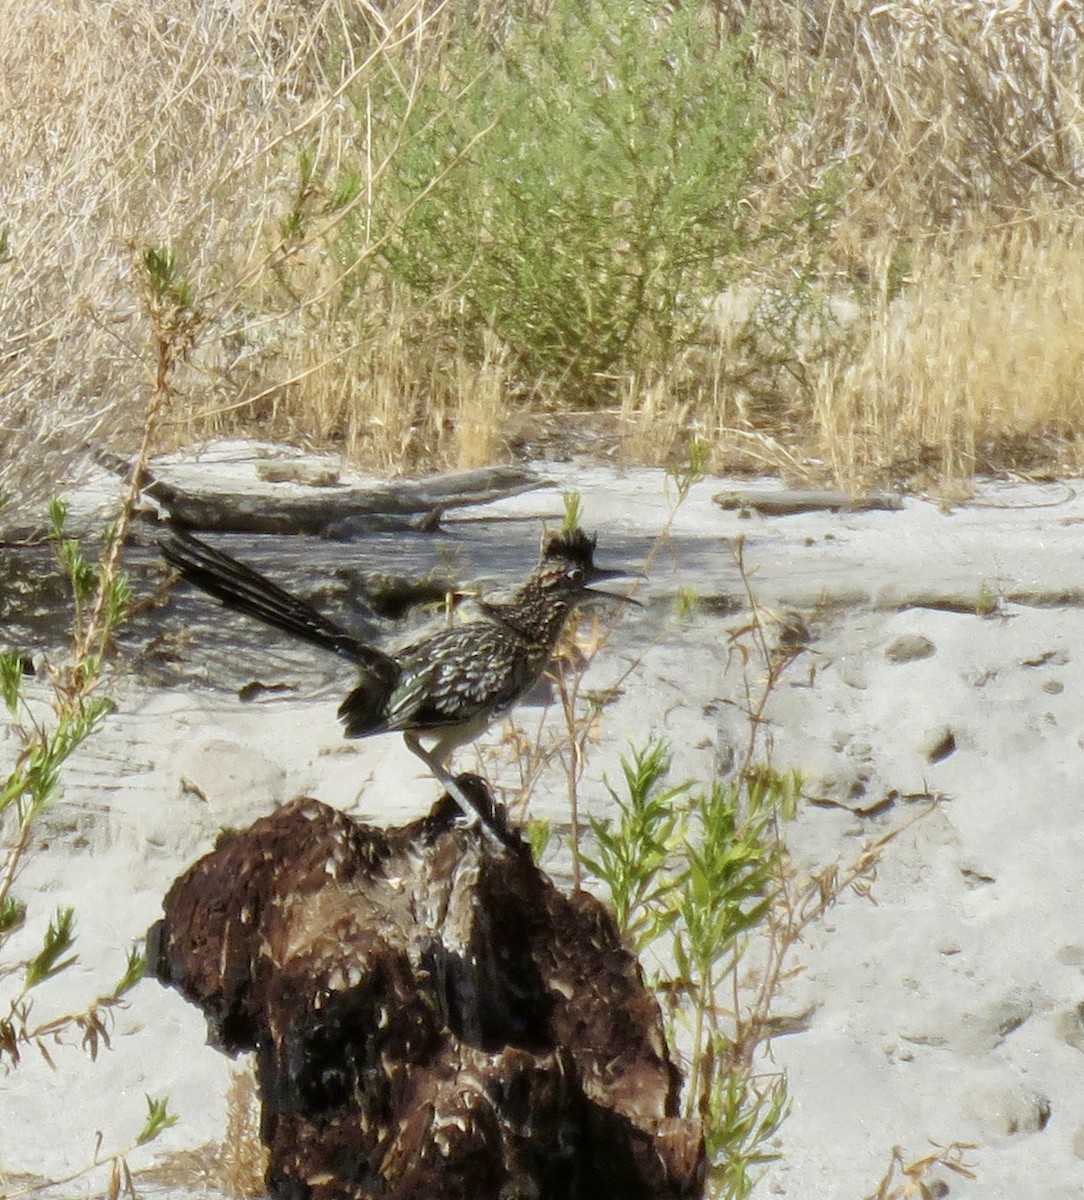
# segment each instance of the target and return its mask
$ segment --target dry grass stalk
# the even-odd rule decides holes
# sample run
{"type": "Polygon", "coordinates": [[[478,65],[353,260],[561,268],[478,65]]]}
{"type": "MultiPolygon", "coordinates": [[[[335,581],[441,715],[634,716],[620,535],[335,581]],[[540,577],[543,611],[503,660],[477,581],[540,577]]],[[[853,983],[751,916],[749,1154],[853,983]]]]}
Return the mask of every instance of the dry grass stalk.
{"type": "Polygon", "coordinates": [[[223,1141],[218,1151],[214,1182],[227,1196],[241,1200],[264,1195],[266,1191],[264,1178],[267,1165],[267,1151],[259,1137],[260,1101],[252,1063],[250,1059],[232,1068],[227,1098],[227,1118],[223,1141]]]}
{"type": "Polygon", "coordinates": [[[1079,333],[1084,304],[1084,271],[1081,267],[1081,228],[1078,222],[1051,217],[1040,224],[1016,226],[993,234],[983,230],[967,241],[931,245],[917,254],[913,284],[904,297],[880,306],[867,341],[850,366],[822,375],[815,400],[814,425],[823,453],[837,476],[890,475],[911,477],[922,470],[945,479],[962,478],[989,466],[1027,470],[1039,461],[1081,461],[1069,442],[1084,419],[1084,404],[1079,391],[1084,355],[1079,333]],[[1056,438],[1064,439],[1058,448],[1042,444],[1056,438]]]}
{"type": "Polygon", "coordinates": [[[826,0],[730,5],[729,10],[744,9],[758,31],[755,41],[758,64],[772,73],[779,95],[794,98],[808,91],[816,99],[780,147],[776,170],[795,179],[842,166],[851,188],[845,214],[860,241],[878,224],[904,236],[938,227],[983,210],[1016,215],[1038,197],[1072,202],[1084,176],[1084,14],[1077,8],[1055,3],[984,0],[980,3],[939,4],[918,0],[865,1],[843,5],[826,0]]]}
{"type": "MultiPolygon", "coordinates": [[[[383,361],[371,342],[378,315],[348,332],[334,318],[333,294],[344,273],[356,270],[379,238],[361,242],[356,261],[337,265],[313,251],[313,239],[354,214],[349,205],[328,214],[316,189],[298,194],[298,148],[305,144],[333,170],[341,146],[358,135],[357,117],[341,97],[388,53],[411,54],[441,10],[418,1],[380,12],[349,0],[298,6],[286,0],[207,7],[188,0],[156,0],[125,13],[85,0],[18,5],[6,32],[0,110],[19,114],[0,140],[0,196],[6,223],[0,276],[0,425],[8,451],[0,471],[0,489],[25,502],[56,486],[90,435],[132,445],[147,391],[151,336],[140,320],[140,270],[132,264],[146,246],[172,247],[207,319],[188,371],[177,374],[168,417],[177,438],[256,425],[273,434],[341,437],[341,397],[353,381],[340,379],[345,365],[383,361]],[[313,232],[283,229],[281,217],[297,207],[313,214],[313,232]],[[318,378],[322,364],[335,379],[310,406],[294,404],[318,378]]],[[[389,163],[373,161],[359,203],[389,163]]],[[[400,396],[393,355],[391,378],[383,388],[400,396]]],[[[401,454],[402,432],[394,429],[387,440],[401,454]]]]}
{"type": "MultiPolygon", "coordinates": [[[[167,425],[176,440],[251,428],[275,436],[332,443],[383,471],[499,458],[510,405],[501,346],[472,359],[437,331],[441,315],[388,288],[373,266],[388,228],[373,228],[371,201],[395,169],[400,143],[371,137],[382,125],[367,86],[372,70],[393,62],[408,109],[449,45],[448,9],[414,0],[377,8],[363,0],[247,0],[212,7],[189,0],[154,0],[124,12],[86,0],[29,0],[13,9],[6,32],[0,111],[18,115],[0,140],[0,428],[6,443],[0,489],[26,502],[55,487],[89,435],[134,447],[154,353],[140,310],[138,254],[146,246],[173,247],[207,319],[189,365],[174,378],[167,425]],[[340,167],[360,167],[355,195],[332,204],[340,167]],[[351,255],[336,259],[327,240],[349,223],[351,255]],[[344,320],[340,284],[353,279],[359,300],[344,320]],[[306,181],[298,177],[302,152],[316,168],[306,181]]],[[[1084,15],[1066,4],[993,0],[970,4],[725,0],[709,13],[720,35],[750,29],[749,56],[768,81],[767,110],[781,120],[757,190],[746,200],[751,230],[766,227],[796,200],[826,189],[833,201],[788,256],[765,258],[751,243],[746,268],[791,291],[812,272],[824,303],[852,291],[867,314],[821,358],[782,337],[788,360],[760,362],[775,373],[751,390],[731,343],[719,340],[673,362],[645,363],[615,388],[626,397],[614,427],[635,460],[668,462],[694,432],[719,444],[713,464],[792,470],[786,459],[821,457],[820,471],[847,480],[898,469],[905,476],[916,453],[937,469],[961,474],[987,461],[986,445],[1062,435],[1079,423],[1074,401],[1063,407],[1075,362],[1070,335],[1079,299],[1071,224],[1084,178],[1084,15]],[[888,301],[904,288],[907,320],[888,301]],[[1005,339],[983,336],[1000,322],[1005,339]]],[[[490,5],[477,19],[498,34],[508,16],[490,5]]],[[[560,407],[559,389],[539,398],[560,407]]]]}
{"type": "Polygon", "coordinates": [[[936,1146],[931,1153],[909,1162],[904,1157],[899,1147],[894,1148],[889,1167],[876,1189],[865,1200],[930,1200],[934,1197],[949,1195],[951,1190],[939,1176],[941,1170],[946,1170],[966,1180],[973,1180],[977,1177],[966,1161],[966,1155],[975,1148],[971,1143],[952,1143],[947,1146],[936,1146]]]}

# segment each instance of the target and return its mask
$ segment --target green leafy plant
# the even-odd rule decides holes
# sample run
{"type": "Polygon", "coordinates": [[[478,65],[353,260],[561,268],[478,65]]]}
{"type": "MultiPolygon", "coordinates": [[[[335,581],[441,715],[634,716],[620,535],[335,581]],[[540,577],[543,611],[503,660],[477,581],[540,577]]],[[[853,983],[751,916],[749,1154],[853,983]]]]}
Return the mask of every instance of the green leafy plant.
{"type": "Polygon", "coordinates": [[[419,295],[439,299],[453,334],[480,352],[486,331],[497,333],[529,380],[559,381],[569,394],[589,401],[613,393],[615,379],[649,358],[663,366],[703,319],[697,300],[724,287],[746,242],[742,203],[762,154],[766,119],[760,85],[741,41],[720,45],[691,5],[666,10],[640,2],[559,0],[541,20],[535,12],[508,13],[499,37],[462,19],[447,42],[439,65],[408,98],[391,67],[382,101],[398,150],[394,172],[374,202],[388,211],[376,224],[396,229],[381,251],[387,273],[419,295]],[[474,137],[477,143],[452,171],[449,158],[474,137]]]}
{"type": "Polygon", "coordinates": [[[1002,607],[1002,599],[996,587],[988,581],[983,581],[980,586],[974,602],[974,613],[984,618],[998,615],[1002,607]]]}
{"type": "MultiPolygon", "coordinates": [[[[101,678],[103,648],[128,605],[128,584],[106,557],[101,564],[89,564],[78,541],[66,534],[67,507],[59,499],[50,506],[53,538],[59,559],[72,585],[72,652],[67,662],[49,669],[53,693],[50,719],[26,697],[23,655],[11,650],[0,652],[0,691],[13,728],[23,745],[0,790],[0,956],[11,934],[23,924],[27,905],[13,893],[39,819],[61,796],[61,771],[72,754],[99,729],[114,706],[109,697],[95,693],[101,678]]],[[[50,920],[38,952],[22,963],[2,963],[0,977],[22,978],[0,1013],[0,1060],[18,1064],[23,1047],[34,1046],[48,1059],[48,1045],[69,1030],[77,1031],[92,1058],[101,1044],[109,1045],[107,1015],[142,975],[142,955],[130,951],[126,970],[116,986],[82,1012],[63,1014],[38,1023],[32,1019],[32,993],[75,963],[76,918],[72,908],[60,908],[50,920]]]]}
{"type": "Polygon", "coordinates": [[[580,528],[583,514],[582,494],[577,490],[566,490],[562,495],[563,512],[562,527],[562,533],[569,534],[580,528]]]}
{"type": "MultiPolygon", "coordinates": [[[[934,807],[924,808],[864,848],[849,863],[833,862],[806,879],[791,868],[783,830],[801,798],[801,775],[774,769],[763,735],[769,698],[806,641],[790,636],[795,614],[776,615],[759,606],[749,580],[741,540],[734,554],[749,604],[749,617],[730,630],[731,664],[739,667],[741,707],[749,728],[749,739],[731,774],[701,787],[689,781],[667,782],[672,758],[667,743],[654,737],[622,758],[623,789],[606,784],[615,816],[591,821],[591,845],[583,853],[583,865],[607,888],[619,926],[645,962],[659,963],[649,980],[662,1005],[669,1043],[684,1069],[683,1113],[701,1119],[709,1170],[709,1196],[738,1200],[751,1194],[761,1168],[777,1156],[770,1143],[790,1110],[785,1075],[765,1063],[764,1047],[778,1024],[772,1012],[788,973],[787,960],[804,935],[848,889],[867,895],[879,860],[892,841],[934,807]],[[753,944],[757,947],[757,971],[752,977],[742,967],[753,944]]],[[[676,479],[679,502],[697,479],[693,458],[676,479]]]]}
{"type": "MultiPolygon", "coordinates": [[[[75,1039],[92,1059],[110,1044],[111,1015],[143,975],[146,961],[141,950],[129,949],[124,971],[111,989],[81,1010],[60,1012],[38,1020],[33,1006],[46,986],[76,963],[76,914],[71,907],[58,908],[49,921],[36,953],[14,962],[5,954],[10,936],[24,924],[28,905],[12,893],[32,844],[32,834],[44,812],[61,799],[61,771],[72,754],[99,729],[114,705],[108,697],[94,694],[102,674],[102,649],[128,606],[127,582],[111,565],[108,549],[114,531],[108,534],[102,563],[90,564],[77,540],[66,535],[66,505],[54,500],[50,512],[57,555],[71,582],[73,608],[71,657],[49,671],[53,690],[51,719],[44,718],[25,693],[24,656],[10,650],[0,652],[0,693],[13,727],[23,746],[0,789],[0,984],[10,980],[15,984],[6,997],[0,994],[0,1066],[17,1067],[26,1048],[33,1048],[52,1066],[54,1047],[75,1039]]],[[[175,1122],[165,1099],[148,1099],[149,1118],[131,1147],[94,1161],[62,1183],[104,1166],[109,1168],[109,1195],[135,1194],[125,1156],[175,1122]]]]}
{"type": "MultiPolygon", "coordinates": [[[[59,907],[49,921],[37,951],[21,961],[7,955],[9,937],[25,923],[28,904],[12,893],[32,845],[32,835],[43,813],[61,799],[61,771],[72,754],[101,727],[113,707],[110,698],[94,693],[101,680],[104,646],[127,608],[128,588],[108,553],[115,530],[108,533],[101,563],[89,564],[78,542],[65,534],[66,507],[57,500],[50,509],[58,558],[68,572],[73,597],[72,650],[68,662],[49,668],[53,694],[50,720],[26,696],[23,656],[11,650],[0,652],[0,691],[13,728],[23,743],[19,755],[0,786],[0,986],[10,980],[14,985],[5,997],[0,990],[0,1067],[18,1067],[25,1050],[32,1047],[52,1066],[55,1046],[76,1040],[92,1059],[110,1045],[111,1016],[145,972],[143,950],[129,949],[124,971],[112,988],[79,1011],[63,1011],[38,1020],[34,1006],[51,981],[64,974],[77,961],[76,916],[72,907],[59,907]]],[[[95,1160],[59,1183],[69,1182],[103,1166],[109,1169],[108,1195],[135,1194],[125,1156],[155,1138],[177,1118],[168,1112],[168,1100],[148,1098],[148,1120],[130,1147],[95,1160]]]]}
{"type": "MultiPolygon", "coordinates": [[[[34,1048],[53,1066],[53,1048],[76,1040],[93,1060],[109,1044],[112,1014],[143,975],[146,961],[141,950],[129,950],[124,970],[112,988],[82,1010],[62,1012],[40,1019],[36,1010],[49,995],[49,985],[77,962],[76,915],[72,907],[59,907],[48,921],[37,951],[21,958],[11,954],[11,938],[30,918],[27,902],[15,894],[21,871],[38,846],[33,837],[43,815],[62,798],[62,771],[73,753],[102,726],[114,706],[105,689],[105,665],[116,627],[126,618],[130,603],[129,583],[120,568],[120,552],[138,496],[158,414],[171,389],[173,373],[190,349],[201,324],[190,285],[182,276],[173,252],[148,248],[140,258],[145,300],[155,344],[154,384],[146,408],[142,438],[116,522],[104,530],[99,558],[88,558],[82,542],[68,533],[68,506],[58,498],[49,503],[50,537],[71,589],[70,645],[63,658],[44,662],[45,695],[28,696],[24,655],[11,649],[0,651],[0,694],[19,749],[5,779],[0,780],[0,1069],[17,1067],[26,1048],[34,1048]]],[[[148,1098],[148,1117],[130,1148],[94,1160],[61,1184],[108,1165],[108,1195],[135,1194],[125,1156],[133,1149],[151,1141],[175,1121],[165,1099],[148,1098]]]]}
{"type": "Polygon", "coordinates": [[[656,740],[639,749],[634,748],[621,760],[626,792],[622,796],[606,781],[606,788],[619,816],[614,821],[591,818],[590,826],[597,849],[594,856],[583,855],[583,863],[592,874],[606,884],[618,926],[639,952],[673,924],[679,914],[672,903],[674,881],[670,869],[687,827],[687,814],[681,810],[691,787],[686,782],[661,790],[658,785],[670,767],[670,756],[666,743],[656,740]]]}
{"type": "Polygon", "coordinates": [[[717,1000],[724,992],[736,993],[739,966],[750,937],[764,926],[780,888],[786,855],[777,823],[794,812],[800,785],[798,777],[762,772],[747,779],[697,790],[689,781],[663,787],[671,762],[667,744],[654,739],[622,759],[625,793],[607,786],[618,815],[612,820],[591,820],[597,853],[583,856],[584,865],[607,886],[618,924],[638,952],[648,951],[667,962],[652,982],[658,994],[666,996],[670,1046],[688,1045],[683,1111],[701,1118],[716,1196],[745,1196],[752,1182],[752,1171],[773,1157],[764,1147],[787,1113],[786,1085],[780,1076],[762,1082],[749,1056],[741,1002],[724,1011],[717,1000]]]}

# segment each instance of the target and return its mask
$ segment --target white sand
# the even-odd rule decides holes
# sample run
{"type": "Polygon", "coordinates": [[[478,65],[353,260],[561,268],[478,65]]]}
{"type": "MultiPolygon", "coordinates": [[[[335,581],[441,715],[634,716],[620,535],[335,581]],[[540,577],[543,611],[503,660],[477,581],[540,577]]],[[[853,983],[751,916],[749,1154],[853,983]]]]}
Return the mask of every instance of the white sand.
{"type": "MultiPolygon", "coordinates": [[[[815,639],[794,664],[769,709],[775,762],[800,767],[820,805],[806,805],[789,832],[793,856],[805,871],[845,859],[916,811],[902,798],[869,816],[891,794],[943,793],[940,808],[888,847],[869,901],[848,893],[796,952],[804,969],[780,996],[779,1014],[812,1010],[807,1030],[774,1041],[774,1060],[788,1075],[793,1109],[757,1195],[812,1200],[864,1197],[875,1188],[897,1144],[910,1160],[952,1141],[970,1142],[975,1182],[940,1171],[955,1198],[1079,1197],[1084,1184],[1084,884],[1083,778],[1084,564],[1080,550],[1084,503],[1062,485],[983,486],[974,503],[952,511],[909,499],[903,512],[742,519],[711,504],[711,495],[736,481],[697,484],[651,570],[644,611],[627,615],[589,680],[600,685],[640,660],[604,719],[582,792],[595,812],[604,812],[602,778],[628,744],[655,732],[673,741],[675,778],[709,779],[721,755],[744,736],[739,716],[724,700],[740,696],[739,673],[727,669],[727,634],[742,618],[699,615],[677,624],[671,599],[687,586],[703,598],[742,597],[728,541],[741,532],[761,604],[801,610],[815,639]],[[901,605],[923,599],[974,599],[1019,596],[991,618],[901,605]],[[885,649],[903,635],[928,638],[934,649],[923,658],[892,662],[885,649]],[[957,748],[936,762],[929,752],[949,731],[957,748]]],[[[30,953],[55,907],[72,903],[78,913],[80,962],[41,992],[35,1012],[41,1019],[105,992],[122,970],[125,950],[159,914],[160,899],[176,875],[210,847],[220,825],[244,823],[302,792],[382,821],[398,822],[422,813],[437,793],[394,736],[344,746],[334,717],[335,699],[275,698],[245,705],[221,694],[152,690],[126,680],[118,689],[118,711],[71,763],[64,800],[46,818],[49,849],[34,854],[18,885],[32,916],[10,949],[30,953]]],[[[0,1082],[0,1171],[60,1176],[90,1159],[98,1130],[106,1149],[125,1145],[143,1123],[146,1093],[164,1095],[182,1120],[151,1148],[158,1157],[221,1138],[229,1061],[205,1046],[202,1018],[175,994],[145,980],[117,1021],[112,1048],[91,1065],[77,1048],[55,1050],[56,1073],[33,1055],[0,1082]]],[[[562,468],[555,475],[584,493],[584,525],[600,532],[600,562],[628,538],[645,548],[670,511],[661,473],[562,468]]],[[[554,770],[532,798],[534,814],[567,821],[562,776],[554,770]]],[[[496,505],[505,514],[559,511],[553,493],[538,493],[496,505]]],[[[51,1194],[100,1195],[102,1175],[51,1194]]],[[[539,713],[525,709],[521,723],[532,729],[539,713]]],[[[134,1171],[152,1156],[136,1152],[134,1171]]]]}

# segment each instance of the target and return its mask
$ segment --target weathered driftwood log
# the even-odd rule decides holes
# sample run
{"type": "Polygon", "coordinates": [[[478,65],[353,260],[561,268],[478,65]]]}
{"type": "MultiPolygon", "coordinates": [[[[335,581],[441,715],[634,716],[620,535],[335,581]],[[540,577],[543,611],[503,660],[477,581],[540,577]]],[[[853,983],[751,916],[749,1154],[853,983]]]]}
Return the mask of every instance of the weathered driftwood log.
{"type": "Polygon", "coordinates": [[[704,1157],[697,1123],[676,1118],[679,1079],[663,1040],[659,1011],[603,905],[586,894],[565,897],[533,866],[528,852],[495,854],[478,831],[455,824],[456,806],[446,796],[426,818],[400,829],[377,830],[309,798],[295,801],[222,843],[175,882],[148,940],[152,972],[176,988],[206,1013],[214,1043],[228,1053],[254,1049],[262,1101],[262,1137],[269,1150],[271,1196],[293,1200],[509,1200],[658,1200],[701,1195],[704,1157]]]}
{"type": "Polygon", "coordinates": [[[190,529],[206,531],[295,534],[300,533],[321,534],[345,540],[376,531],[402,527],[427,532],[437,528],[440,514],[447,509],[484,503],[547,486],[549,482],[535,471],[508,466],[433,476],[413,481],[393,481],[374,487],[314,487],[306,491],[244,490],[228,491],[184,488],[159,478],[144,489],[166,508],[171,517],[190,529]]]}
{"type": "Polygon", "coordinates": [[[903,508],[902,497],[892,493],[877,493],[855,496],[845,492],[784,489],[779,491],[765,492],[756,490],[720,492],[713,497],[714,502],[725,510],[755,511],[764,516],[785,516],[814,511],[855,512],[875,510],[897,511],[903,508]]]}

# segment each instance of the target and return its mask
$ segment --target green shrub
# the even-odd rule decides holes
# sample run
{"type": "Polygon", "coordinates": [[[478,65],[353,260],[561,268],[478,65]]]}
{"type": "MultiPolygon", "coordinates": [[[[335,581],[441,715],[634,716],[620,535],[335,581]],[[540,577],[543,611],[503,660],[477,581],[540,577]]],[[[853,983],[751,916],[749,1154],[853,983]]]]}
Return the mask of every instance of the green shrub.
{"type": "MultiPolygon", "coordinates": [[[[631,0],[559,0],[547,17],[512,15],[498,41],[463,20],[416,87],[407,87],[390,65],[378,108],[388,144],[375,157],[394,154],[394,164],[374,198],[373,228],[387,238],[381,256],[390,278],[439,303],[459,344],[480,353],[487,330],[503,340],[526,381],[560,383],[572,398],[591,401],[612,393],[616,380],[646,363],[664,364],[700,323],[700,300],[726,285],[743,242],[742,203],[761,156],[765,123],[760,87],[739,42],[720,45],[693,5],[672,10],[631,0]]],[[[362,233],[342,224],[338,252],[348,262],[362,233]]]]}
{"type": "Polygon", "coordinates": [[[782,893],[786,855],[777,824],[794,813],[801,780],[763,768],[724,784],[717,781],[702,792],[686,782],[662,788],[671,761],[667,744],[654,740],[622,760],[625,793],[607,786],[617,814],[614,820],[590,822],[597,849],[583,864],[608,887],[618,925],[639,953],[651,949],[670,963],[652,983],[657,993],[672,1002],[664,1007],[670,1047],[687,1046],[683,1111],[703,1121],[711,1196],[733,1200],[749,1195],[757,1169],[775,1157],[768,1144],[789,1111],[785,1079],[779,1074],[761,1076],[756,1051],[767,1035],[765,1006],[773,995],[745,994],[739,972],[751,936],[771,936],[770,909],[782,893]]]}

